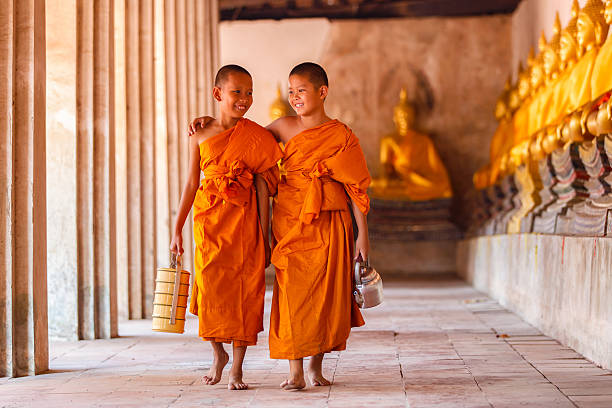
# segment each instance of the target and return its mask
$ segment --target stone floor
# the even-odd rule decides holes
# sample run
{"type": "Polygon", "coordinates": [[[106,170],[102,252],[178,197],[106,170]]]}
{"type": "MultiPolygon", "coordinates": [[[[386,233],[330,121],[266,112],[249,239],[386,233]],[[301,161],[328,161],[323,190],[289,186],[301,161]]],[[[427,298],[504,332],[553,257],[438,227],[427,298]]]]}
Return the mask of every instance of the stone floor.
{"type": "MultiPolygon", "coordinates": [[[[268,359],[266,335],[260,335],[260,344],[248,351],[245,364],[246,378],[252,389],[245,391],[228,391],[223,383],[207,387],[199,381],[212,360],[209,346],[195,337],[197,321],[189,318],[185,335],[158,334],[150,331],[150,321],[131,321],[121,325],[121,338],[71,343],[52,343],[51,348],[51,373],[40,376],[14,379],[0,379],[0,407],[242,407],[492,407],[612,407],[612,373],[597,367],[572,350],[545,336],[516,316],[462,282],[453,278],[386,282],[384,305],[365,311],[366,326],[353,331],[346,351],[329,355],[325,362],[325,374],[335,383],[330,387],[311,387],[299,392],[286,392],[278,388],[288,368],[287,362],[268,359]]],[[[227,381],[227,368],[222,381],[227,381]]]]}

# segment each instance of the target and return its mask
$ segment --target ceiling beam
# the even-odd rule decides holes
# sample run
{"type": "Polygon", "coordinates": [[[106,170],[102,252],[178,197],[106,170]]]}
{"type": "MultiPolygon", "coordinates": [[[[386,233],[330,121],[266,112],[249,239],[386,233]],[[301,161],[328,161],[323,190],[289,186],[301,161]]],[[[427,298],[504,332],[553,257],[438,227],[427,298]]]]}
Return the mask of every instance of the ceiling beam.
{"type": "Polygon", "coordinates": [[[330,0],[220,0],[221,20],[245,19],[249,20],[258,19],[274,19],[320,17],[324,17],[332,19],[378,18],[397,17],[424,17],[439,16],[452,17],[510,13],[515,10],[520,0],[330,0]]]}

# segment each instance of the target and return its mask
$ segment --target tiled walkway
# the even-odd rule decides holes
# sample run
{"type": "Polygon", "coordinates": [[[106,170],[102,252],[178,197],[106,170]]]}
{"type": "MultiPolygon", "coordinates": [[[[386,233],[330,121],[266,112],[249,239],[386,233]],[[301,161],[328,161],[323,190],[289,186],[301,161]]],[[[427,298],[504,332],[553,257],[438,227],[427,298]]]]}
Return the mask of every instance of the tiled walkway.
{"type": "Polygon", "coordinates": [[[258,346],[247,351],[245,378],[252,388],[246,391],[228,391],[224,383],[227,379],[227,367],[221,384],[206,387],[199,381],[212,360],[209,346],[195,337],[197,320],[189,319],[185,335],[158,334],[150,331],[150,321],[132,321],[121,325],[122,337],[117,339],[51,344],[51,373],[35,377],[15,379],[0,379],[0,407],[173,407],[367,407],[612,407],[612,373],[598,368],[575,352],[546,337],[514,315],[460,281],[450,279],[414,280],[398,283],[387,283],[385,290],[386,302],[381,306],[365,312],[366,326],[352,332],[347,351],[329,355],[325,362],[325,373],[335,383],[330,387],[311,387],[299,392],[286,392],[277,388],[287,370],[288,362],[269,360],[266,337],[262,335],[258,346]]]}

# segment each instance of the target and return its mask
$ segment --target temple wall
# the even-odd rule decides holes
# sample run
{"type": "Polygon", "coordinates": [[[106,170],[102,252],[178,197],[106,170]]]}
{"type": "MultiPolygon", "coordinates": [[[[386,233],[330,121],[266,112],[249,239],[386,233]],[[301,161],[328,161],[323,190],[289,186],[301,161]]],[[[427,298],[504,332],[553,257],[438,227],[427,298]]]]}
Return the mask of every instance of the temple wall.
{"type": "Polygon", "coordinates": [[[572,237],[532,234],[516,234],[480,237],[462,241],[458,244],[457,257],[457,268],[459,275],[480,290],[495,298],[505,307],[513,311],[547,335],[555,338],[607,369],[612,368],[612,272],[612,240],[606,238],[572,237]]]}
{"type": "MultiPolygon", "coordinates": [[[[471,188],[471,177],[474,171],[487,160],[489,140],[495,129],[493,106],[509,69],[511,58],[510,40],[511,16],[491,16],[474,18],[448,18],[353,20],[331,21],[325,19],[224,22],[220,24],[221,64],[237,63],[248,69],[254,77],[254,103],[247,116],[263,125],[269,123],[268,108],[276,96],[276,84],[281,83],[284,92],[288,72],[297,63],[309,60],[320,63],[325,67],[330,78],[330,94],[327,104],[329,114],[349,124],[361,140],[371,173],[375,176],[379,173],[379,144],[382,137],[393,130],[392,111],[398,100],[399,89],[404,85],[420,111],[418,127],[431,135],[450,173],[453,188],[460,202],[471,188]]],[[[459,210],[454,217],[459,221],[463,218],[459,210]]]]}

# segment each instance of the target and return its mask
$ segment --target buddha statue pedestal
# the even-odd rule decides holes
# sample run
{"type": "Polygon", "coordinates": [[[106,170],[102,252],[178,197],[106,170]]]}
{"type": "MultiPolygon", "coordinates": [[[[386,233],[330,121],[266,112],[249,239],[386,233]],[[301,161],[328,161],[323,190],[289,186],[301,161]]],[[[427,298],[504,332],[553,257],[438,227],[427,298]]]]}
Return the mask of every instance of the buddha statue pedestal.
{"type": "MultiPolygon", "coordinates": [[[[607,232],[606,222],[609,210],[612,206],[612,190],[610,186],[611,170],[606,149],[606,140],[610,139],[606,137],[580,144],[578,148],[580,157],[585,170],[586,180],[582,183],[588,197],[568,208],[565,215],[559,217],[565,224],[567,233],[572,235],[593,236],[605,236],[607,232]]],[[[608,141],[608,149],[612,149],[612,141],[608,141]]]]}
{"type": "Polygon", "coordinates": [[[540,217],[547,207],[556,200],[556,195],[552,189],[557,182],[554,171],[550,162],[550,155],[538,161],[537,165],[541,183],[541,187],[538,193],[540,201],[524,219],[522,227],[522,232],[538,232],[543,233],[554,229],[554,217],[552,220],[552,227],[549,225],[551,220],[540,217]]]}
{"type": "Polygon", "coordinates": [[[503,178],[499,184],[499,191],[498,198],[500,201],[498,205],[499,212],[492,221],[493,223],[493,230],[492,234],[503,234],[507,233],[507,226],[510,219],[518,209],[515,200],[519,191],[516,185],[515,173],[503,178]]]}
{"type": "Polygon", "coordinates": [[[457,227],[450,221],[450,208],[452,200],[448,199],[425,201],[414,201],[386,200],[373,198],[371,202],[371,206],[368,219],[371,247],[371,259],[376,268],[386,274],[443,273],[451,273],[454,269],[456,241],[461,238],[461,234],[457,227]]]}

